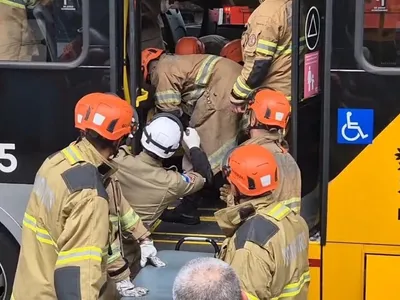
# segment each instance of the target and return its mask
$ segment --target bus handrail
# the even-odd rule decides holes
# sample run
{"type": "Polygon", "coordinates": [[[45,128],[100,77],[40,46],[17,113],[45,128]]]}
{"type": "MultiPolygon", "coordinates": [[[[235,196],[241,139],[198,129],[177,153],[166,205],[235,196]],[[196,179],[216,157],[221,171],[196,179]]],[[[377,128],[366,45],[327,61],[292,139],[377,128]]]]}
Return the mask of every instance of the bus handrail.
{"type": "Polygon", "coordinates": [[[364,55],[363,49],[364,45],[364,14],[365,0],[356,0],[355,19],[354,45],[354,55],[355,59],[359,66],[367,72],[373,74],[380,75],[393,76],[400,75],[400,68],[396,67],[381,67],[375,66],[368,62],[364,55]]]}
{"type": "Polygon", "coordinates": [[[89,34],[90,22],[89,1],[82,1],[82,50],[78,58],[73,61],[69,62],[45,62],[7,61],[0,61],[0,69],[22,69],[61,70],[68,70],[76,68],[80,66],[86,59],[88,55],[89,51],[89,34]]]}

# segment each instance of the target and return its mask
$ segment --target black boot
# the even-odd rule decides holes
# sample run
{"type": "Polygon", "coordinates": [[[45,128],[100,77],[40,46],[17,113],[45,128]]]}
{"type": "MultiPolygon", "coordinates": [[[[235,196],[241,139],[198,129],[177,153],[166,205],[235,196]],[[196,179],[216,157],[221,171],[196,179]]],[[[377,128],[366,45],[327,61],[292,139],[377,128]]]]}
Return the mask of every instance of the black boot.
{"type": "Polygon", "coordinates": [[[173,209],[166,209],[160,217],[161,220],[165,222],[182,223],[188,225],[195,225],[200,223],[200,218],[199,214],[197,210],[199,199],[199,195],[194,194],[183,198],[179,205],[173,209]]]}

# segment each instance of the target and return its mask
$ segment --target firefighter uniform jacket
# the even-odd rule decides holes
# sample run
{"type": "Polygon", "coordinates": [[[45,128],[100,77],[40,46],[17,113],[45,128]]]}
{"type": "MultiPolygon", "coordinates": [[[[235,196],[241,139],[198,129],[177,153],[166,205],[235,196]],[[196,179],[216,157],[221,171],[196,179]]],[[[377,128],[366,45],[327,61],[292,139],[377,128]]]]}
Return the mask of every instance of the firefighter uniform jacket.
{"type": "Polygon", "coordinates": [[[162,29],[163,25],[162,20],[160,16],[161,10],[161,0],[142,0],[142,22],[141,45],[141,49],[152,48],[156,48],[163,49],[165,48],[162,36],[162,29]]]}
{"type": "Polygon", "coordinates": [[[131,207],[123,195],[119,181],[113,175],[113,179],[108,186],[107,191],[113,201],[110,201],[110,220],[112,227],[111,255],[109,255],[107,262],[109,267],[107,268],[109,276],[117,282],[130,277],[129,263],[123,259],[123,248],[121,242],[121,233],[131,235],[138,241],[147,237],[151,234],[143,224],[139,216],[131,207]]]}
{"type": "Polygon", "coordinates": [[[28,299],[75,299],[90,300],[98,299],[100,290],[104,285],[106,278],[106,267],[108,243],[110,239],[109,234],[108,203],[109,199],[104,184],[115,170],[113,166],[99,154],[89,142],[83,141],[74,146],[70,146],[46,159],[36,175],[35,181],[23,221],[22,242],[18,265],[13,290],[12,300],[28,299]]]}
{"type": "Polygon", "coordinates": [[[300,213],[301,203],[301,172],[295,160],[279,140],[279,135],[267,132],[264,136],[251,138],[243,143],[242,145],[254,144],[261,145],[272,153],[278,165],[278,173],[279,183],[277,188],[273,193],[273,198],[277,201],[283,203],[297,213],[300,213]]]}
{"type": "Polygon", "coordinates": [[[167,207],[180,198],[198,191],[204,186],[204,179],[200,174],[193,172],[182,174],[173,169],[166,169],[162,166],[162,162],[153,158],[143,151],[135,157],[125,148],[121,148],[119,154],[115,160],[119,164],[118,169],[117,176],[121,184],[123,194],[133,208],[140,216],[145,224],[149,226],[153,225],[167,207]]]}
{"type": "Polygon", "coordinates": [[[32,8],[39,2],[46,5],[47,0],[36,1],[14,0],[2,0],[0,3],[0,60],[19,61],[31,61],[33,56],[39,55],[38,47],[38,43],[35,39],[32,30],[28,23],[27,12],[26,8],[32,8]]]}
{"type": "MultiPolygon", "coordinates": [[[[292,43],[292,0],[265,0],[259,5],[251,15],[246,26],[246,30],[243,34],[241,40],[244,65],[241,73],[234,84],[232,90],[232,96],[237,99],[246,99],[254,89],[262,86],[283,92],[290,101],[291,91],[291,65],[292,43]]],[[[303,43],[305,39],[301,38],[299,42],[303,43]]]]}
{"type": "Polygon", "coordinates": [[[308,289],[310,280],[310,274],[308,260],[308,249],[309,239],[308,228],[303,218],[281,203],[273,201],[272,197],[262,197],[255,199],[251,199],[238,205],[220,210],[215,213],[216,220],[227,237],[223,243],[219,257],[232,266],[237,273],[244,290],[262,300],[276,300],[280,299],[307,300],[308,289]]]}
{"type": "Polygon", "coordinates": [[[220,171],[220,163],[227,152],[236,145],[239,116],[231,110],[230,97],[230,90],[241,70],[240,65],[228,59],[212,55],[163,55],[151,75],[151,82],[156,88],[155,100],[157,108],[166,112],[185,113],[191,117],[188,125],[196,129],[201,139],[201,146],[208,158],[214,174],[220,171]]]}

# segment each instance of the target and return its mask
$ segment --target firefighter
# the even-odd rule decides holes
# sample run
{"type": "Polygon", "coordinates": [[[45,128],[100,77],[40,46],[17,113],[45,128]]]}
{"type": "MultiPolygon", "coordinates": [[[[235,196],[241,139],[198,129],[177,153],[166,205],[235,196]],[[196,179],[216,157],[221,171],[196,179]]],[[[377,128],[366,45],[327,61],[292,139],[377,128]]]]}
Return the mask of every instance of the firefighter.
{"type": "Polygon", "coordinates": [[[260,0],[260,4],[251,15],[246,26],[246,30],[243,34],[241,40],[242,44],[244,65],[241,73],[234,84],[231,93],[231,100],[233,104],[240,105],[245,102],[254,89],[263,86],[283,92],[290,101],[291,93],[291,73],[292,29],[291,23],[292,15],[292,0],[260,0]]]}
{"type": "Polygon", "coordinates": [[[205,54],[205,47],[204,43],[199,40],[198,38],[194,37],[181,37],[183,38],[179,39],[176,45],[175,50],[175,54],[179,55],[200,54],[205,54]]]}
{"type": "Polygon", "coordinates": [[[221,51],[220,56],[230,59],[240,64],[241,65],[243,65],[243,61],[241,45],[241,41],[240,39],[236,39],[231,41],[224,46],[221,51]]]}
{"type": "Polygon", "coordinates": [[[149,47],[154,47],[158,48],[165,49],[165,47],[162,35],[163,22],[161,18],[160,14],[168,11],[169,5],[167,0],[142,0],[142,22],[141,45],[141,50],[145,49],[149,47]]]}
{"type": "MultiPolygon", "coordinates": [[[[181,56],[165,54],[163,50],[151,48],[142,51],[142,68],[144,72],[144,79],[156,87],[155,100],[157,110],[172,113],[181,118],[189,117],[188,125],[197,131],[201,139],[201,146],[208,157],[214,176],[220,171],[220,163],[226,152],[236,146],[236,139],[238,131],[239,115],[232,111],[230,101],[230,89],[241,70],[241,66],[228,59],[212,55],[185,55],[181,56]]],[[[181,206],[177,207],[172,215],[166,219],[167,211],[163,216],[163,220],[179,222],[183,220],[183,215],[198,218],[194,215],[198,201],[192,197],[194,201],[183,201],[181,206]]],[[[187,149],[184,146],[185,154],[182,168],[187,171],[192,169],[187,149]]]]}
{"type": "MultiPolygon", "coordinates": [[[[106,190],[110,198],[109,205],[109,218],[112,225],[112,239],[109,254],[107,261],[108,266],[107,269],[109,280],[105,294],[103,296],[104,299],[116,299],[115,290],[117,290],[122,297],[139,297],[147,294],[148,290],[144,288],[134,286],[130,279],[135,274],[131,274],[130,267],[132,267],[138,271],[138,266],[131,266],[134,262],[133,260],[129,261],[123,257],[123,246],[121,246],[123,239],[121,233],[131,235],[137,240],[142,240],[142,247],[148,248],[150,252],[157,253],[152,242],[149,238],[150,233],[143,224],[141,219],[131,207],[122,194],[120,184],[113,174],[106,190]]],[[[83,97],[77,104],[75,110],[75,127],[80,130],[81,135],[78,141],[87,136],[87,129],[91,130],[91,122],[85,121],[86,117],[89,120],[96,112],[92,109],[96,100],[93,96],[119,97],[112,94],[102,94],[96,93],[83,97]],[[88,111],[93,112],[88,115],[88,111]]],[[[148,258],[155,267],[162,267],[166,265],[159,259],[155,255],[148,258]]],[[[138,120],[137,114],[134,112],[132,122],[132,134],[134,134],[137,128],[136,124],[138,120]]],[[[144,256],[140,266],[144,267],[147,261],[144,256]]],[[[140,258],[141,254],[139,250],[135,252],[136,258],[140,258]]]]}
{"type": "Polygon", "coordinates": [[[132,207],[141,217],[144,223],[150,228],[160,216],[166,208],[180,198],[194,193],[198,191],[204,186],[205,182],[210,182],[212,178],[212,172],[206,155],[200,148],[200,138],[195,129],[189,128],[184,132],[183,127],[180,121],[176,116],[165,113],[160,113],[155,116],[148,125],[144,128],[141,143],[144,149],[138,156],[133,156],[126,147],[122,147],[119,154],[116,159],[119,165],[117,176],[121,184],[122,190],[124,195],[132,207]],[[173,168],[165,169],[162,165],[163,160],[172,156],[180,146],[181,139],[191,151],[190,154],[193,159],[193,171],[185,173],[180,173],[173,168]]]}
{"type": "Polygon", "coordinates": [[[225,158],[223,164],[223,171],[231,187],[234,198],[234,205],[220,210],[214,214],[220,227],[227,237],[223,243],[219,258],[231,265],[238,275],[244,290],[262,300],[288,298],[296,300],[306,300],[310,279],[308,256],[309,237],[307,224],[302,217],[283,204],[275,200],[273,192],[278,186],[280,176],[277,164],[271,152],[259,145],[252,144],[238,147],[225,158]]]}
{"type": "Polygon", "coordinates": [[[0,60],[17,61],[32,61],[33,57],[39,55],[38,46],[41,42],[36,42],[31,28],[28,22],[27,9],[32,9],[38,4],[46,5],[50,0],[27,1],[19,0],[4,0],[0,2],[0,60]]]}
{"type": "MultiPolygon", "coordinates": [[[[247,113],[247,124],[245,129],[250,138],[241,145],[255,144],[261,145],[272,153],[278,165],[280,176],[280,180],[278,186],[274,192],[274,199],[281,201],[297,213],[300,213],[301,199],[301,172],[295,160],[288,151],[288,145],[284,138],[284,132],[290,116],[291,108],[290,103],[283,93],[264,88],[257,91],[250,103],[247,113]]],[[[229,185],[224,185],[220,190],[222,200],[228,203],[232,203],[232,195],[228,195],[229,185]]]]}
{"type": "Polygon", "coordinates": [[[89,128],[92,134],[90,139],[84,139],[48,157],[40,168],[36,176],[33,188],[23,220],[22,242],[13,291],[13,300],[26,299],[28,291],[30,299],[98,299],[100,291],[106,280],[106,256],[110,240],[108,214],[110,197],[105,189],[115,168],[111,160],[117,148],[131,131],[132,109],[126,102],[114,97],[100,98],[93,109],[94,117],[89,128]]]}

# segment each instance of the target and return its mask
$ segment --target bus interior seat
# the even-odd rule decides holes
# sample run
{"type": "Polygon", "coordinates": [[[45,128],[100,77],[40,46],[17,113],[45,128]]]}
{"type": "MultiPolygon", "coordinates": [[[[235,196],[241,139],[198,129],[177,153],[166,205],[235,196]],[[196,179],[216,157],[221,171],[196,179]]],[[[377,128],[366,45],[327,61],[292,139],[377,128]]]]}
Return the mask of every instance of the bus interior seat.
{"type": "Polygon", "coordinates": [[[168,50],[171,52],[174,52],[175,46],[178,40],[183,37],[187,36],[187,32],[185,24],[182,16],[179,9],[169,9],[166,13],[161,15],[164,25],[164,34],[165,34],[164,38],[168,46],[168,50]]]}

